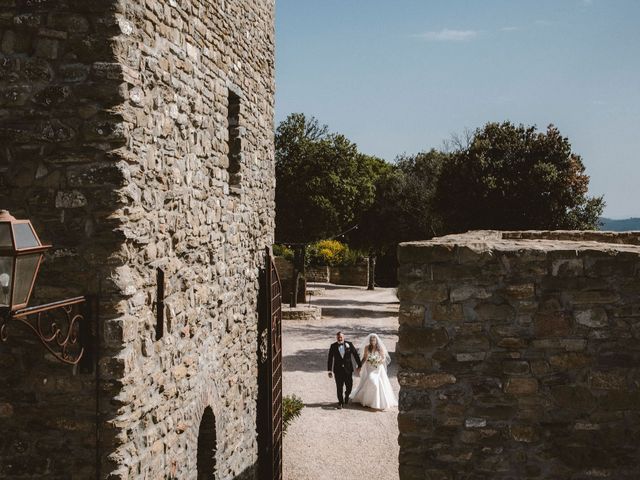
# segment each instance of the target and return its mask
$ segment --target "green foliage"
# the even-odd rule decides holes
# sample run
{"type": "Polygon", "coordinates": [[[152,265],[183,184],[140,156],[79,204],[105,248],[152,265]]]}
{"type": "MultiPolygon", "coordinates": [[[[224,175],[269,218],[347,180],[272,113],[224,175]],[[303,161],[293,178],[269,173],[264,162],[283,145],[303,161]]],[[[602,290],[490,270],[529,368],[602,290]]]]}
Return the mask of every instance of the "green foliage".
{"type": "MultiPolygon", "coordinates": [[[[572,152],[570,142],[552,125],[542,132],[533,127],[503,123],[489,123],[473,132],[451,139],[452,151],[444,152],[433,150],[397,158],[394,165],[359,153],[355,145],[342,135],[330,133],[327,127],[301,114],[292,114],[278,126],[276,134],[276,236],[280,241],[311,242],[326,238],[358,225],[347,237],[348,245],[375,255],[392,251],[399,242],[422,239],[475,229],[596,229],[604,206],[603,198],[588,196],[589,179],[580,156],[572,152]]],[[[319,252],[318,245],[310,247],[306,260],[310,264],[341,265],[357,261],[358,250],[319,252]]]]}
{"type": "Polygon", "coordinates": [[[532,229],[596,229],[604,206],[603,197],[588,197],[589,180],[580,156],[572,152],[570,142],[551,124],[544,133],[537,131],[535,127],[517,126],[507,122],[501,124],[489,123],[475,132],[468,146],[453,153],[448,161],[444,162],[438,180],[434,204],[434,209],[443,220],[445,232],[460,232],[475,229],[496,229],[509,230],[532,229]]]}
{"type": "Polygon", "coordinates": [[[294,419],[300,416],[301,412],[304,407],[304,404],[300,398],[294,395],[283,397],[282,403],[283,413],[283,432],[286,433],[288,427],[294,419]]]}
{"type": "Polygon", "coordinates": [[[308,119],[302,114],[292,114],[277,127],[275,140],[276,154],[276,238],[282,242],[309,242],[336,235],[353,225],[362,212],[373,202],[375,192],[374,181],[386,167],[385,161],[359,153],[355,144],[342,135],[331,133],[313,117],[308,119]]]}
{"type": "Polygon", "coordinates": [[[376,195],[373,203],[361,216],[358,229],[350,238],[351,243],[381,253],[395,247],[399,242],[420,239],[428,239],[442,232],[442,222],[433,205],[435,196],[437,180],[443,165],[448,159],[450,155],[433,150],[410,156],[397,157],[395,164],[381,175],[376,181],[376,195]]]}
{"type": "Polygon", "coordinates": [[[285,245],[275,244],[274,244],[272,248],[273,250],[273,255],[283,257],[289,261],[293,261],[294,255],[294,251],[285,245]]]}
{"type": "Polygon", "coordinates": [[[354,265],[360,261],[364,256],[360,251],[351,249],[345,244],[336,240],[322,240],[309,245],[306,251],[306,264],[314,266],[347,266],[354,265]]]}

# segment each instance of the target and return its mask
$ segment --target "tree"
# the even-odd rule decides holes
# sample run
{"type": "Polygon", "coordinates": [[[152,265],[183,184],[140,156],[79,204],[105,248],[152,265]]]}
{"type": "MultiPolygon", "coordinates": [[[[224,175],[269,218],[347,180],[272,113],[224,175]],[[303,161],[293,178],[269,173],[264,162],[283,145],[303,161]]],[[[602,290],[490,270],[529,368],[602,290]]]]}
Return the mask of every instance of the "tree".
{"type": "Polygon", "coordinates": [[[434,150],[411,156],[402,156],[397,158],[395,164],[380,171],[375,184],[375,197],[371,206],[364,211],[358,223],[359,227],[350,237],[350,244],[369,250],[370,266],[370,283],[369,288],[373,288],[376,258],[396,249],[399,242],[431,238],[439,233],[441,223],[433,209],[433,201],[437,179],[442,165],[448,155],[434,150]]]}
{"type": "Polygon", "coordinates": [[[568,139],[562,136],[557,128],[550,124],[545,132],[540,132],[534,127],[516,126],[509,122],[488,124],[476,131],[468,146],[455,151],[443,165],[438,180],[434,206],[444,223],[444,229],[449,233],[478,229],[520,230],[525,229],[596,229],[604,206],[603,197],[588,197],[589,178],[585,173],[585,168],[580,156],[572,152],[568,139]]]}
{"type": "Polygon", "coordinates": [[[359,229],[353,240],[359,244],[369,243],[370,247],[381,253],[403,241],[428,239],[442,232],[441,220],[433,207],[437,181],[441,170],[450,155],[435,150],[431,150],[411,156],[402,156],[397,158],[393,166],[385,170],[378,176],[375,187],[375,197],[373,203],[363,214],[359,222],[359,229]]]}
{"type": "Polygon", "coordinates": [[[328,132],[328,128],[313,118],[308,119],[302,114],[292,114],[279,125],[276,132],[276,238],[279,243],[306,243],[332,237],[353,226],[361,212],[371,204],[374,198],[374,182],[383,161],[359,153],[356,145],[342,135],[328,132]]]}
{"type": "Polygon", "coordinates": [[[343,135],[329,132],[327,125],[322,125],[313,117],[308,119],[303,113],[290,114],[278,127],[275,135],[276,161],[276,241],[280,243],[296,244],[294,263],[294,291],[292,297],[292,307],[297,299],[298,280],[304,267],[305,245],[321,239],[332,238],[353,227],[361,214],[374,200],[374,181],[384,168],[384,161],[358,152],[357,146],[343,135]]]}

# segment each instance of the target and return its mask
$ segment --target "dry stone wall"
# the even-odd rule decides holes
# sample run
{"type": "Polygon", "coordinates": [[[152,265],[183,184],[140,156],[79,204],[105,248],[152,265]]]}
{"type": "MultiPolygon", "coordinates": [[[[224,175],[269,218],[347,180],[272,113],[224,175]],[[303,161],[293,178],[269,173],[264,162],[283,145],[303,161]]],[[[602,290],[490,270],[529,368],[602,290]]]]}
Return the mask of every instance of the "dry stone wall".
{"type": "Polygon", "coordinates": [[[402,245],[399,249],[400,271],[400,328],[398,349],[400,368],[400,475],[402,479],[574,479],[607,478],[619,480],[640,478],[640,252],[636,234],[581,232],[475,232],[402,245]]]}
{"type": "MultiPolygon", "coordinates": [[[[111,38],[119,34],[113,2],[106,0],[66,0],[50,1],[2,0],[0,7],[0,208],[7,208],[18,218],[30,218],[44,242],[55,244],[42,266],[32,301],[32,305],[82,294],[100,294],[103,305],[102,316],[105,320],[115,315],[112,306],[122,298],[120,292],[110,280],[113,270],[125,261],[119,253],[123,236],[117,229],[119,221],[111,216],[120,203],[118,191],[125,183],[126,166],[112,153],[126,144],[122,122],[114,108],[123,101],[121,81],[114,73],[114,56],[110,46],[111,38]]],[[[96,357],[90,358],[90,367],[86,370],[64,366],[51,357],[30,332],[17,324],[9,324],[9,342],[0,345],[0,477],[15,480],[45,478],[51,480],[96,478],[97,424],[115,414],[111,400],[119,392],[112,357],[117,352],[103,347],[99,388],[96,382],[96,357]],[[95,412],[99,403],[101,414],[95,412]]]]}
{"type": "Polygon", "coordinates": [[[168,474],[181,478],[195,478],[199,423],[205,408],[211,407],[215,416],[218,442],[216,458],[217,478],[235,478],[252,467],[257,459],[256,426],[257,372],[257,315],[258,277],[265,247],[273,242],[273,44],[273,1],[235,1],[186,0],[166,3],[148,0],[144,2],[127,2],[119,21],[122,32],[114,47],[123,75],[126,100],[120,107],[127,138],[128,182],[123,192],[126,204],[119,212],[129,262],[117,271],[116,282],[130,297],[119,305],[122,315],[116,322],[122,345],[123,381],[118,422],[119,430],[128,432],[112,457],[119,467],[114,478],[160,478],[168,474]],[[166,316],[165,335],[155,340],[156,267],[164,270],[166,316]],[[239,101],[230,112],[232,99],[239,101]]]}
{"type": "Polygon", "coordinates": [[[0,347],[0,362],[11,369],[0,372],[11,388],[0,391],[0,478],[196,478],[199,423],[207,406],[213,410],[217,432],[216,478],[253,478],[257,453],[256,430],[257,369],[256,348],[258,277],[264,247],[272,244],[274,223],[273,118],[274,0],[140,0],[1,1],[2,43],[0,121],[0,205],[20,217],[30,217],[45,239],[57,246],[44,265],[37,293],[40,298],[59,298],[70,294],[97,293],[100,305],[98,373],[74,373],[43,358],[42,351],[27,343],[0,347]],[[157,338],[157,269],[165,274],[165,307],[162,338],[157,338]]]}

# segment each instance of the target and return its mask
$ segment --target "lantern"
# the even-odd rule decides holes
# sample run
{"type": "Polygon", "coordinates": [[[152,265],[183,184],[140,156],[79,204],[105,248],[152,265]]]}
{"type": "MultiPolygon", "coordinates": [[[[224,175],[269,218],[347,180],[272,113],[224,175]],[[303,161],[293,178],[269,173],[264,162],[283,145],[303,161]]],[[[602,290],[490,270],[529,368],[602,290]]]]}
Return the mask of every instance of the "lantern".
{"type": "Polygon", "coordinates": [[[52,247],[42,244],[29,220],[16,220],[7,210],[0,210],[0,309],[8,309],[11,313],[28,305],[44,251],[52,247]]]}

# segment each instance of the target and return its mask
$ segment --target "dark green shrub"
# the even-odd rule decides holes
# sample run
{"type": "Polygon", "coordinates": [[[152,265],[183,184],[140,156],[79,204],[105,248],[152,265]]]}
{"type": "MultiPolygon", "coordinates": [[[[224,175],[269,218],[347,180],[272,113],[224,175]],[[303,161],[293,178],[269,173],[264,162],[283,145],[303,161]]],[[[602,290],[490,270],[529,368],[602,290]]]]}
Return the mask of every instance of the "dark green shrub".
{"type": "Polygon", "coordinates": [[[283,397],[283,432],[285,432],[290,424],[293,420],[301,415],[301,412],[304,406],[302,399],[294,395],[283,397]]]}
{"type": "Polygon", "coordinates": [[[273,255],[283,257],[289,261],[293,261],[294,255],[294,254],[293,250],[284,245],[278,244],[274,244],[272,250],[273,248],[273,255]]]}

